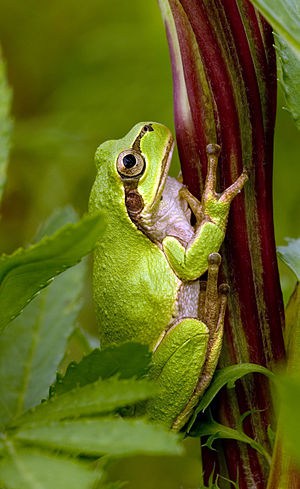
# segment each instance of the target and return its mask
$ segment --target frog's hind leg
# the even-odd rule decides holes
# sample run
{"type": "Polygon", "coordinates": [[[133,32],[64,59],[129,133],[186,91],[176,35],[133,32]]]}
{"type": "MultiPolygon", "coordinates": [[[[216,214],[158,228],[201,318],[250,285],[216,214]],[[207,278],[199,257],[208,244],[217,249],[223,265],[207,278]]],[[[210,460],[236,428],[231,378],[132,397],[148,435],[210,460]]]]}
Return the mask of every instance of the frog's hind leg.
{"type": "Polygon", "coordinates": [[[147,405],[147,411],[150,417],[155,420],[163,423],[171,428],[178,416],[184,408],[188,400],[192,396],[198,381],[200,373],[204,366],[209,337],[208,329],[204,323],[194,318],[184,318],[170,328],[154,352],[152,368],[150,372],[150,377],[157,382],[161,389],[158,395],[154,399],[149,401],[147,405]]]}
{"type": "Polygon", "coordinates": [[[205,361],[200,375],[194,391],[185,407],[172,425],[172,428],[177,431],[186,423],[192,410],[208,386],[214,373],[218,360],[222,344],[224,325],[224,321],[229,290],[228,284],[221,284],[218,288],[218,274],[221,261],[221,256],[217,253],[211,253],[208,259],[208,275],[207,282],[200,282],[199,309],[199,317],[206,326],[209,332],[209,336],[205,361]]]}
{"type": "Polygon", "coordinates": [[[159,395],[147,403],[147,412],[153,420],[159,421],[177,431],[185,425],[192,411],[198,400],[208,385],[214,372],[217,362],[222,343],[224,318],[229,287],[225,283],[218,288],[218,274],[221,258],[218,253],[212,253],[208,259],[208,278],[206,283],[200,282],[199,307],[199,319],[193,318],[183,318],[169,329],[156,347],[153,356],[153,362],[149,377],[157,382],[161,389],[159,395]]]}

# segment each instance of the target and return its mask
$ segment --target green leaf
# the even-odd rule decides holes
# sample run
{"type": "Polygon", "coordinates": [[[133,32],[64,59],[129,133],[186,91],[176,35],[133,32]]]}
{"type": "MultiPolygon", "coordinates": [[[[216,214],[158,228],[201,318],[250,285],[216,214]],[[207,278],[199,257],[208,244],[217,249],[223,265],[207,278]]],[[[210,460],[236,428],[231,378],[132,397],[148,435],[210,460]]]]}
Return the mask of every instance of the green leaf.
{"type": "Polygon", "coordinates": [[[11,451],[9,455],[0,460],[0,477],[1,485],[8,489],[92,489],[93,484],[102,476],[100,472],[87,464],[70,458],[53,454],[40,452],[36,450],[23,448],[16,446],[15,448],[11,443],[11,451]]]}
{"type": "Polygon", "coordinates": [[[70,224],[65,226],[50,237],[43,238],[40,242],[25,249],[20,249],[10,256],[4,255],[0,258],[0,331],[10,321],[19,314],[26,304],[30,302],[39,291],[49,284],[52,278],[75,264],[85,255],[93,249],[103,229],[103,222],[99,215],[85,217],[76,224],[70,224]]]}
{"type": "Polygon", "coordinates": [[[288,371],[295,375],[300,376],[300,364],[299,360],[300,356],[300,282],[297,282],[295,289],[290,299],[286,309],[286,319],[285,340],[287,356],[287,365],[288,371]]]}
{"type": "Polygon", "coordinates": [[[300,238],[297,239],[287,238],[287,246],[283,246],[277,247],[277,252],[279,257],[294,273],[300,282],[300,238]]]}
{"type": "Polygon", "coordinates": [[[82,454],[96,457],[105,454],[122,456],[139,454],[150,455],[174,455],[182,453],[182,448],[179,443],[179,437],[160,425],[151,424],[143,419],[126,419],[114,417],[106,418],[84,419],[27,425],[20,428],[13,437],[16,441],[53,450],[60,450],[74,454],[82,454]]]}
{"type": "Polygon", "coordinates": [[[277,392],[279,395],[275,402],[278,407],[279,415],[277,421],[277,428],[270,479],[269,483],[270,487],[287,488],[298,487],[299,475],[295,468],[298,464],[300,469],[300,435],[299,420],[300,398],[300,364],[299,360],[300,356],[300,282],[297,282],[295,289],[289,301],[286,311],[286,317],[285,340],[287,357],[286,366],[286,370],[288,374],[277,376],[276,379],[277,392]]]}
{"type": "MultiPolygon", "coordinates": [[[[10,327],[5,330],[0,338],[0,421],[4,424],[40,402],[43,397],[47,397],[49,386],[55,375],[58,365],[63,357],[68,339],[75,327],[75,321],[80,305],[80,295],[84,280],[85,264],[80,263],[55,279],[53,283],[36,297],[12,323],[10,327]]],[[[68,207],[55,212],[46,222],[39,231],[40,238],[47,234],[51,234],[67,222],[76,220],[77,216],[73,209],[68,207]]]]}
{"type": "Polygon", "coordinates": [[[290,113],[293,118],[298,129],[300,130],[300,2],[296,0],[252,0],[252,2],[261,12],[273,27],[276,32],[275,37],[277,52],[278,77],[281,83],[285,98],[286,108],[290,113]]]}
{"type": "Polygon", "coordinates": [[[281,402],[280,405],[280,421],[282,428],[282,435],[284,438],[289,454],[293,456],[298,465],[300,464],[300,426],[299,422],[300,402],[300,382],[299,375],[295,376],[289,376],[282,376],[277,379],[277,385],[281,402]]]}
{"type": "Polygon", "coordinates": [[[284,39],[279,35],[275,35],[276,44],[278,60],[278,76],[284,93],[285,101],[285,109],[289,111],[295,122],[297,128],[300,129],[300,60],[284,39]]]}
{"type": "Polygon", "coordinates": [[[64,207],[56,209],[54,211],[39,227],[33,239],[33,243],[36,243],[46,236],[50,236],[67,224],[74,223],[78,222],[79,220],[78,216],[76,212],[72,206],[68,205],[64,207]]]}
{"type": "Polygon", "coordinates": [[[188,432],[189,432],[196,419],[197,415],[202,412],[204,412],[218,393],[224,385],[228,385],[228,388],[233,388],[236,381],[240,378],[251,373],[260,373],[265,375],[271,379],[274,379],[274,374],[269,370],[261,365],[249,363],[243,363],[229,366],[224,368],[217,371],[216,372],[210,385],[204,394],[188,426],[188,432]]]}
{"type": "Polygon", "coordinates": [[[208,436],[208,441],[204,444],[210,448],[211,448],[214,441],[218,439],[230,439],[246,443],[256,450],[261,454],[271,463],[271,458],[268,452],[264,448],[263,446],[248,436],[243,432],[218,423],[212,419],[211,420],[202,424],[197,432],[200,437],[204,436],[208,436]]]}
{"type": "Polygon", "coordinates": [[[52,284],[41,292],[24,310],[21,315],[16,318],[0,337],[0,419],[3,424],[8,422],[28,409],[40,403],[42,399],[48,396],[49,386],[55,377],[58,366],[63,358],[68,340],[76,325],[76,319],[81,303],[80,297],[84,280],[85,267],[83,262],[65,272],[54,280],[52,284]]]}
{"type": "Polygon", "coordinates": [[[11,99],[11,92],[7,84],[5,66],[2,57],[1,48],[0,51],[0,199],[1,199],[3,191],[4,186],[6,181],[6,172],[8,160],[10,145],[10,139],[12,124],[9,113],[10,113],[11,99]]]}
{"type": "Polygon", "coordinates": [[[120,380],[114,377],[104,380],[99,380],[95,382],[54,397],[38,406],[33,410],[21,416],[14,424],[34,423],[41,422],[46,419],[49,421],[54,420],[107,413],[128,405],[148,399],[157,393],[158,387],[145,380],[126,379],[120,380]]]}
{"type": "Polygon", "coordinates": [[[68,367],[65,376],[62,378],[59,377],[51,389],[51,395],[64,393],[76,387],[85,385],[95,381],[100,378],[105,379],[113,376],[117,374],[119,378],[141,377],[147,372],[151,358],[151,354],[147,346],[135,343],[125,343],[117,346],[108,347],[102,350],[95,349],[78,363],[71,363],[68,367]]]}
{"type": "Polygon", "coordinates": [[[300,4],[298,0],[252,0],[253,5],[258,8],[262,14],[272,26],[275,31],[283,37],[295,52],[300,60],[300,4]]]}

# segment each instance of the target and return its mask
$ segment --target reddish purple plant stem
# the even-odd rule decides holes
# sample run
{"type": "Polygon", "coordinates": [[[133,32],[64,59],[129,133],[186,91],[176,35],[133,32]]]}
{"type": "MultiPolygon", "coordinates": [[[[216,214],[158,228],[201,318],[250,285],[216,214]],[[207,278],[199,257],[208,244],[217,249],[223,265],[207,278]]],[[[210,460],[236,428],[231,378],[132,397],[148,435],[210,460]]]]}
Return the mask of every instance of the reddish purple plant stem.
{"type": "MultiPolygon", "coordinates": [[[[245,190],[233,203],[225,242],[221,251],[224,262],[224,278],[232,288],[221,365],[249,361],[270,367],[284,358],[283,329],[283,309],[277,265],[273,225],[272,196],[272,174],[273,140],[276,104],[276,66],[271,29],[247,0],[160,0],[168,4],[170,11],[165,17],[173,70],[175,121],[178,145],[184,180],[193,194],[200,197],[206,172],[205,148],[208,143],[218,142],[222,148],[220,163],[220,189],[226,188],[246,166],[250,177],[245,190]]],[[[247,434],[269,448],[267,429],[273,418],[271,397],[268,383],[260,377],[248,377],[237,384],[235,392],[224,396],[219,411],[219,420],[234,427],[240,415],[251,409],[254,414],[245,419],[244,428],[247,434]]],[[[268,473],[267,463],[251,448],[238,446],[233,442],[223,442],[222,467],[226,459],[228,478],[239,481],[239,489],[265,489],[268,473]]],[[[203,457],[203,464],[209,477],[215,457],[205,449],[203,457]]]]}

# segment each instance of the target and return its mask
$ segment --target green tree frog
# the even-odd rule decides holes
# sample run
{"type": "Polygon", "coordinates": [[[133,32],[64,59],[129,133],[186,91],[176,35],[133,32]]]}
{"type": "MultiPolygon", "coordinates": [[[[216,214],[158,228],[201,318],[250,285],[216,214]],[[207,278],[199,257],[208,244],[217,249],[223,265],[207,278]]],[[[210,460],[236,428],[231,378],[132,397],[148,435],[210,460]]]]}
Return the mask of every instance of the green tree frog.
{"type": "Polygon", "coordinates": [[[209,383],[216,367],[221,347],[228,286],[224,284],[218,288],[218,271],[221,259],[218,251],[224,238],[230,204],[248,178],[245,170],[234,183],[221,194],[216,193],[216,171],[220,147],[214,143],[207,146],[208,171],[201,203],[192,195],[182,183],[168,175],[174,143],[171,133],[164,125],[154,122],[138,123],[123,139],[108,141],[100,145],[95,156],[97,175],[90,195],[90,213],[102,210],[107,212],[108,220],[105,234],[101,235],[94,254],[94,296],[100,328],[101,346],[129,341],[135,341],[148,345],[153,353],[153,363],[150,375],[161,387],[159,396],[148,402],[147,409],[151,418],[160,421],[174,430],[179,430],[185,425],[199,399],[209,383]],[[208,270],[208,280],[203,282],[198,279],[208,270]]]}

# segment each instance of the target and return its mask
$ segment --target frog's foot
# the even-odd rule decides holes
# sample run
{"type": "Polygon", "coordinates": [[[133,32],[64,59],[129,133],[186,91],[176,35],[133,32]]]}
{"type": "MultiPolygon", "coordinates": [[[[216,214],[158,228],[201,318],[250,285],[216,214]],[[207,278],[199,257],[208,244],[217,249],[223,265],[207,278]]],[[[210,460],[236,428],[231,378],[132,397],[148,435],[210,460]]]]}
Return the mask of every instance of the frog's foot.
{"type": "Polygon", "coordinates": [[[218,360],[222,344],[224,326],[224,322],[227,303],[227,299],[230,289],[228,284],[224,283],[218,286],[218,275],[221,262],[221,257],[219,253],[211,253],[208,258],[208,269],[207,282],[200,282],[199,317],[206,325],[209,331],[208,351],[206,356],[206,360],[201,377],[195,390],[195,393],[198,398],[202,395],[209,383],[216,367],[218,360]]]}
{"type": "Polygon", "coordinates": [[[221,284],[218,288],[218,274],[221,261],[221,256],[217,253],[210,253],[208,260],[208,276],[206,282],[200,282],[199,311],[199,318],[202,324],[206,324],[209,334],[205,359],[194,390],[188,401],[177,418],[173,423],[172,428],[177,431],[183,427],[188,420],[193,409],[209,384],[214,373],[218,360],[222,344],[225,312],[226,312],[227,298],[229,291],[229,286],[226,284],[221,284]]]}
{"type": "Polygon", "coordinates": [[[218,329],[219,319],[224,320],[227,296],[229,291],[229,286],[226,284],[222,284],[218,289],[218,277],[221,261],[221,257],[219,253],[211,253],[208,258],[208,270],[207,281],[200,281],[200,290],[198,314],[200,319],[205,323],[209,330],[211,337],[218,329]]]}
{"type": "Polygon", "coordinates": [[[218,225],[223,229],[225,229],[227,221],[230,205],[235,196],[241,191],[245,183],[248,179],[247,171],[244,169],[242,173],[232,185],[226,189],[220,194],[216,192],[217,169],[218,161],[221,149],[219,145],[215,144],[209,144],[206,149],[208,162],[208,167],[204,190],[201,201],[202,209],[207,220],[210,220],[218,225]]]}

